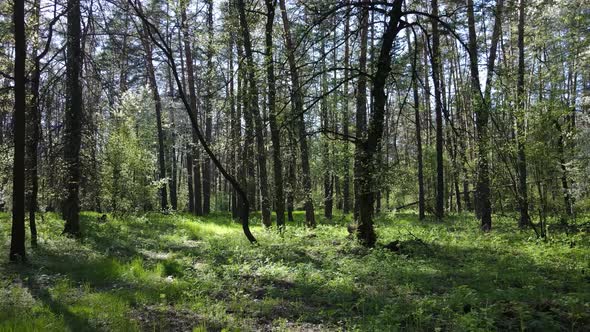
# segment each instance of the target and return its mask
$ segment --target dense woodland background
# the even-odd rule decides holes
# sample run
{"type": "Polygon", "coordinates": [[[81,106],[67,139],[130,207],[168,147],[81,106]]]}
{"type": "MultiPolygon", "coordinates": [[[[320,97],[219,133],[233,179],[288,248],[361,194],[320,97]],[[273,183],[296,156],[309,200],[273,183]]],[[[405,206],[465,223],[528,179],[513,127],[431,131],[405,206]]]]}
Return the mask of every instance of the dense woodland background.
{"type": "Polygon", "coordinates": [[[320,225],[338,225],[366,247],[384,246],[398,252],[400,246],[373,226],[399,211],[416,211],[416,219],[451,224],[460,216],[475,233],[517,230],[524,236],[547,241],[552,232],[587,232],[590,193],[590,7],[585,0],[471,0],[393,1],[182,0],[176,1],[98,0],[17,0],[0,2],[0,211],[12,211],[11,243],[10,261],[26,261],[26,236],[34,247],[44,240],[43,223],[63,218],[63,234],[79,239],[93,236],[93,224],[132,218],[156,211],[169,215],[193,215],[205,220],[225,215],[241,223],[244,235],[253,244],[266,228],[284,234],[291,227],[313,229],[320,225]],[[97,211],[96,217],[80,216],[81,211],[97,211]]]}

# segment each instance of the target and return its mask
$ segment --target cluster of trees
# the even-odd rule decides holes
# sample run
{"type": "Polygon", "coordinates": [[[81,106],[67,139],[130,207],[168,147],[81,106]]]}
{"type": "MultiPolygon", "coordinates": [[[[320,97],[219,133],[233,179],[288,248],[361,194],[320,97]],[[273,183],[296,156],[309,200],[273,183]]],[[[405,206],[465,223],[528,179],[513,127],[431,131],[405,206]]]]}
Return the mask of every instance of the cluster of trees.
{"type": "Polygon", "coordinates": [[[518,211],[520,227],[532,227],[542,237],[546,218],[554,215],[566,220],[589,206],[588,94],[590,83],[590,10],[584,0],[543,1],[521,0],[473,1],[347,0],[337,1],[237,0],[219,1],[55,0],[11,1],[0,4],[0,151],[0,208],[13,210],[12,259],[24,259],[25,210],[28,214],[33,246],[36,242],[35,212],[58,210],[64,215],[66,235],[80,236],[79,209],[120,212],[151,210],[185,210],[200,216],[215,210],[228,211],[242,221],[247,239],[256,242],[248,227],[248,212],[260,209],[264,226],[272,227],[274,210],[277,228],[282,229],[297,209],[304,209],[306,226],[316,226],[316,211],[322,209],[326,221],[333,218],[335,208],[355,215],[357,238],[368,247],[376,243],[372,217],[383,210],[416,206],[421,219],[428,213],[441,220],[449,212],[474,211],[484,231],[492,230],[492,212],[518,211]]]}

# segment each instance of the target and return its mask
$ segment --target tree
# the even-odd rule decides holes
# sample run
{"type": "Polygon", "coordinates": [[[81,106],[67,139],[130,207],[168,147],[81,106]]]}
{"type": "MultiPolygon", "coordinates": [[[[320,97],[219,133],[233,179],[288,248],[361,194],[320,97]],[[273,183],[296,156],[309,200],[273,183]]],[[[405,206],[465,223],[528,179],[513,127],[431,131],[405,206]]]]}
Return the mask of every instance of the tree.
{"type": "Polygon", "coordinates": [[[307,226],[312,228],[316,226],[315,215],[312,194],[311,172],[309,162],[309,156],[306,131],[304,118],[303,91],[303,86],[300,82],[299,77],[299,70],[296,63],[295,56],[295,46],[292,38],[289,20],[286,7],[285,0],[279,0],[279,4],[283,23],[285,43],[286,50],[291,80],[293,117],[296,119],[296,124],[298,135],[302,173],[302,185],[304,193],[304,201],[307,226]]]}
{"type": "Polygon", "coordinates": [[[256,143],[257,147],[257,155],[259,175],[261,198],[262,222],[267,227],[271,226],[270,206],[266,165],[266,154],[263,133],[263,126],[262,119],[258,105],[258,92],[257,83],[255,77],[255,65],[252,52],[252,47],[248,23],[246,17],[244,0],[238,0],[238,6],[247,66],[248,85],[247,110],[254,119],[256,143]]]}
{"type": "Polygon", "coordinates": [[[26,101],[26,90],[25,86],[26,78],[25,70],[26,54],[25,25],[25,19],[24,0],[15,0],[13,7],[13,18],[15,45],[14,82],[15,80],[14,99],[14,150],[13,173],[13,196],[11,242],[9,258],[12,262],[21,261],[26,261],[25,238],[25,123],[26,101]]]}
{"type": "MultiPolygon", "coordinates": [[[[191,166],[189,173],[189,180],[192,179],[192,183],[189,186],[189,192],[193,192],[193,205],[195,214],[199,216],[203,214],[203,206],[201,193],[202,183],[201,179],[200,156],[198,145],[198,138],[195,130],[193,128],[192,133],[192,150],[187,155],[187,167],[191,166]]],[[[197,118],[197,101],[195,83],[192,50],[190,40],[190,36],[187,24],[186,5],[188,4],[183,1],[183,5],[181,6],[182,28],[186,65],[188,90],[190,99],[190,110],[197,118]]]]}
{"type": "Polygon", "coordinates": [[[444,181],[443,138],[443,124],[442,120],[443,106],[442,96],[444,93],[441,88],[442,76],[442,68],[440,60],[440,41],[438,23],[438,0],[432,0],[431,5],[433,18],[431,18],[432,32],[432,45],[431,54],[432,74],[434,89],[435,104],[436,138],[436,194],[435,215],[440,221],[444,216],[444,181]]]}
{"type": "MultiPolygon", "coordinates": [[[[155,104],[158,146],[159,181],[166,181],[166,171],[164,145],[164,134],[162,126],[162,103],[158,88],[153,61],[153,52],[152,47],[149,41],[149,37],[147,31],[148,27],[143,24],[140,33],[145,55],[145,60],[149,86],[152,93],[152,97],[155,104]]],[[[166,184],[164,183],[160,183],[160,207],[162,211],[168,209],[167,193],[166,184]]]]}
{"type": "Polygon", "coordinates": [[[492,224],[492,211],[490,195],[489,163],[488,159],[489,147],[488,127],[489,117],[491,85],[491,80],[494,70],[498,40],[500,35],[501,22],[503,6],[503,0],[498,0],[496,4],[495,22],[494,25],[487,67],[487,75],[485,92],[482,96],[479,74],[478,59],[477,38],[475,28],[475,22],[473,4],[473,0],[467,0],[467,15],[468,19],[470,64],[471,86],[471,96],[476,117],[477,141],[478,146],[477,175],[476,201],[478,213],[477,214],[481,220],[481,226],[482,230],[487,231],[491,230],[492,224]]]}
{"type": "Polygon", "coordinates": [[[285,201],[283,183],[283,179],[280,131],[277,121],[276,98],[276,83],[273,53],[273,28],[276,5],[276,0],[265,0],[267,18],[265,26],[265,44],[266,62],[268,111],[272,145],[274,188],[274,202],[277,219],[276,220],[277,226],[280,230],[284,228],[285,224],[285,201]]]}
{"type": "Polygon", "coordinates": [[[525,90],[524,83],[525,61],[524,41],[525,7],[525,0],[520,0],[518,8],[518,62],[517,85],[517,94],[518,110],[516,116],[516,123],[517,133],[516,137],[517,143],[517,157],[518,179],[518,199],[520,216],[519,225],[522,229],[530,224],[530,219],[528,211],[527,166],[525,148],[526,131],[525,124],[525,90]]]}
{"type": "Polygon", "coordinates": [[[375,180],[377,161],[377,149],[380,144],[383,134],[384,122],[386,110],[386,98],[385,87],[387,79],[391,71],[391,53],[394,41],[399,32],[405,27],[405,23],[401,20],[403,0],[395,0],[388,10],[387,15],[387,25],[382,38],[382,43],[377,60],[377,64],[373,78],[372,94],[374,97],[373,112],[368,125],[368,131],[367,138],[362,140],[357,146],[361,148],[360,157],[360,163],[364,166],[364,170],[360,174],[359,187],[359,213],[357,233],[357,237],[362,244],[369,247],[373,247],[376,242],[376,236],[373,225],[373,213],[375,180]]]}
{"type": "Polygon", "coordinates": [[[80,207],[79,193],[80,177],[80,158],[82,119],[83,115],[82,87],[80,81],[82,65],[82,55],[80,43],[81,37],[81,29],[80,0],[68,0],[67,29],[67,44],[66,48],[67,52],[66,67],[66,101],[65,120],[64,149],[64,160],[66,164],[66,198],[63,205],[63,216],[65,220],[64,234],[75,237],[81,237],[79,217],[80,207]]]}

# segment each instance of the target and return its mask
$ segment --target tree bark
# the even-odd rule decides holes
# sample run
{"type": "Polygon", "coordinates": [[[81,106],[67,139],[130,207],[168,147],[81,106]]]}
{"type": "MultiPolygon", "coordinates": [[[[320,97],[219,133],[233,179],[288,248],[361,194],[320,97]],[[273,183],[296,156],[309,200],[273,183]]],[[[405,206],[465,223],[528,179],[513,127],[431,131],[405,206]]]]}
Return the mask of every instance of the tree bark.
{"type": "Polygon", "coordinates": [[[81,39],[80,4],[80,0],[68,0],[67,29],[67,36],[66,81],[67,83],[66,94],[64,160],[66,164],[66,198],[63,205],[63,216],[65,220],[65,224],[63,234],[75,237],[81,237],[79,218],[80,205],[79,198],[80,168],[80,159],[82,116],[83,109],[82,96],[82,88],[80,82],[82,59],[82,55],[80,43],[81,39]]]}
{"type": "MultiPolygon", "coordinates": [[[[413,84],[412,82],[413,93],[415,130],[417,151],[417,155],[418,189],[418,198],[419,220],[423,220],[425,217],[425,193],[424,186],[423,163],[422,138],[421,127],[420,104],[418,88],[418,68],[414,67],[413,70],[413,84]]],[[[419,45],[416,35],[414,42],[414,48],[412,51],[409,35],[408,36],[408,46],[410,50],[409,54],[415,53],[416,61],[416,66],[419,59],[419,45]]]]}
{"type": "Polygon", "coordinates": [[[313,228],[316,226],[315,215],[312,194],[311,172],[309,162],[309,157],[304,116],[304,111],[302,87],[299,81],[299,74],[295,58],[295,47],[293,43],[290,29],[290,25],[286,9],[285,0],[279,0],[279,4],[281,12],[285,36],[285,43],[292,85],[292,102],[294,114],[297,120],[297,125],[300,153],[302,169],[302,184],[305,203],[306,221],[307,226],[313,228]]]}
{"type": "MultiPolygon", "coordinates": [[[[166,179],[166,173],[164,145],[164,134],[162,126],[162,107],[161,98],[159,94],[155,73],[155,69],[153,65],[153,51],[149,41],[149,37],[147,34],[147,28],[144,24],[141,31],[141,37],[146,59],[146,66],[149,86],[152,93],[152,97],[155,105],[158,142],[158,154],[159,176],[160,181],[166,179]]],[[[166,184],[160,184],[160,207],[162,211],[168,209],[168,205],[166,184]]]]}
{"type": "Polygon", "coordinates": [[[516,123],[517,133],[516,137],[517,143],[517,158],[518,180],[518,186],[519,200],[518,198],[520,216],[519,223],[519,227],[524,228],[530,224],[530,219],[528,209],[527,167],[525,148],[526,133],[525,122],[525,100],[524,73],[525,69],[524,52],[524,35],[525,13],[525,0],[520,0],[518,9],[519,13],[518,24],[518,61],[517,84],[517,93],[518,109],[516,117],[516,123]]]}
{"type": "MultiPolygon", "coordinates": [[[[360,214],[360,203],[361,191],[360,193],[362,174],[366,165],[362,165],[363,154],[363,149],[361,145],[366,136],[367,122],[367,75],[361,74],[358,79],[357,85],[356,104],[356,116],[355,120],[356,126],[356,136],[357,140],[355,145],[354,168],[354,219],[358,222],[360,214]]],[[[367,56],[368,34],[368,20],[369,12],[367,7],[363,7],[360,19],[360,43],[359,70],[362,74],[367,72],[367,56]]]]}
{"type": "Polygon", "coordinates": [[[274,69],[273,42],[273,28],[276,5],[276,0],[265,0],[267,11],[267,18],[265,28],[265,36],[266,66],[268,93],[267,92],[269,121],[273,153],[274,196],[274,202],[277,218],[276,220],[277,226],[281,231],[285,226],[285,203],[283,183],[282,162],[280,132],[277,122],[276,99],[276,81],[274,69]]]}
{"type": "MultiPolygon", "coordinates": [[[[198,117],[197,102],[192,54],[192,50],[190,40],[190,36],[187,24],[186,7],[182,5],[181,12],[181,16],[183,35],[183,39],[185,55],[187,76],[187,81],[189,94],[191,111],[195,117],[198,117]]],[[[194,213],[198,216],[203,215],[203,209],[201,191],[202,187],[200,161],[200,155],[198,147],[198,139],[194,128],[192,131],[192,153],[187,153],[187,158],[191,158],[190,162],[186,163],[192,165],[190,172],[192,173],[192,184],[194,213]]]]}
{"type": "Polygon", "coordinates": [[[255,132],[257,149],[257,154],[259,177],[261,199],[262,221],[267,228],[271,226],[271,220],[270,203],[268,189],[268,179],[266,165],[266,155],[263,132],[263,125],[258,104],[258,90],[255,75],[255,65],[252,50],[249,28],[245,12],[245,5],[243,0],[238,0],[238,7],[241,25],[245,53],[247,64],[248,86],[248,111],[254,119],[255,132]]]}
{"type": "MultiPolygon", "coordinates": [[[[213,83],[214,76],[213,57],[213,0],[207,0],[207,19],[208,39],[206,55],[207,59],[207,67],[205,85],[206,88],[204,101],[205,119],[205,138],[208,143],[212,144],[212,91],[211,87],[213,83]]],[[[211,186],[212,176],[210,159],[204,156],[203,161],[203,174],[202,178],[203,182],[202,186],[203,190],[203,215],[206,215],[210,213],[211,198],[211,186]]]]}
{"type": "MultiPolygon", "coordinates": [[[[437,167],[436,178],[436,195],[435,214],[438,220],[442,220],[444,216],[444,190],[443,141],[443,133],[442,112],[443,104],[441,98],[441,80],[442,70],[440,60],[440,44],[438,27],[438,23],[437,19],[431,19],[432,30],[432,52],[431,56],[432,72],[435,100],[436,139],[436,163],[437,167]]],[[[431,0],[432,14],[434,17],[438,17],[438,0],[431,0]]]]}
{"type": "Polygon", "coordinates": [[[11,243],[9,257],[10,261],[16,262],[20,261],[22,262],[26,261],[25,238],[25,123],[26,101],[26,88],[25,84],[26,80],[25,68],[26,56],[26,44],[24,0],[15,0],[13,8],[13,17],[15,44],[15,51],[14,74],[15,81],[14,100],[15,105],[14,112],[14,150],[13,169],[12,214],[11,243]]]}
{"type": "Polygon", "coordinates": [[[358,145],[361,148],[360,161],[364,168],[359,181],[359,213],[357,233],[357,237],[362,244],[368,247],[374,247],[377,237],[373,227],[373,223],[372,219],[374,199],[375,176],[377,163],[377,150],[381,142],[383,134],[387,99],[385,91],[385,86],[391,70],[391,52],[395,38],[404,26],[401,20],[403,0],[395,0],[391,6],[387,15],[388,19],[387,26],[383,34],[381,47],[377,61],[375,73],[373,76],[373,81],[372,94],[374,98],[373,112],[369,123],[367,138],[362,140],[362,144],[358,145]]]}
{"type": "MultiPolygon", "coordinates": [[[[344,35],[345,40],[344,61],[344,74],[343,97],[344,101],[343,118],[343,135],[347,138],[349,135],[350,118],[349,109],[349,82],[350,73],[349,69],[350,65],[350,42],[349,38],[350,30],[350,18],[348,14],[345,20],[344,35]]],[[[350,174],[348,158],[349,148],[349,142],[344,140],[344,152],[345,160],[342,190],[343,199],[342,208],[344,214],[348,214],[350,211],[350,174]]]]}

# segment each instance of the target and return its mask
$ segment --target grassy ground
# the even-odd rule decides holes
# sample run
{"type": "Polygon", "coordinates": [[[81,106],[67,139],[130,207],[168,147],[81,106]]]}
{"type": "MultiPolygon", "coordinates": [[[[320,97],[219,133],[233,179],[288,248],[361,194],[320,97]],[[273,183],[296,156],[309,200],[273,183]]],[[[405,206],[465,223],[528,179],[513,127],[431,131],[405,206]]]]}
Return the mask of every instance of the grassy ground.
{"type": "Polygon", "coordinates": [[[59,236],[63,224],[55,215],[47,214],[40,226],[40,246],[29,254],[29,264],[23,267],[7,263],[10,215],[0,213],[0,267],[0,331],[30,331],[227,330],[361,330],[365,331],[414,330],[436,331],[479,330],[590,330],[590,240],[586,233],[551,233],[548,241],[537,241],[531,231],[521,232],[515,228],[515,221],[497,217],[492,234],[482,234],[471,216],[449,217],[444,224],[431,221],[419,222],[413,214],[388,215],[380,218],[377,227],[381,246],[369,251],[348,238],[344,218],[337,217],[334,225],[322,225],[312,231],[290,224],[283,237],[254,225],[253,230],[260,243],[257,247],[248,244],[237,225],[223,214],[200,219],[187,215],[148,215],[111,219],[106,223],[98,223],[98,213],[84,213],[82,221],[85,238],[79,242],[59,236]],[[393,240],[399,241],[397,253],[382,246],[393,240]]]}

